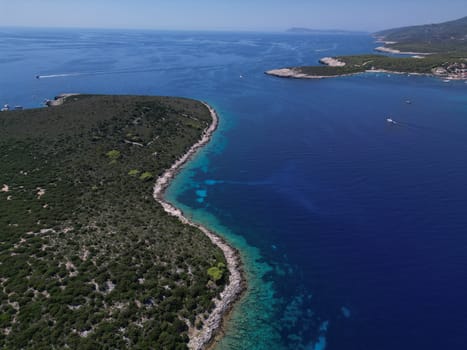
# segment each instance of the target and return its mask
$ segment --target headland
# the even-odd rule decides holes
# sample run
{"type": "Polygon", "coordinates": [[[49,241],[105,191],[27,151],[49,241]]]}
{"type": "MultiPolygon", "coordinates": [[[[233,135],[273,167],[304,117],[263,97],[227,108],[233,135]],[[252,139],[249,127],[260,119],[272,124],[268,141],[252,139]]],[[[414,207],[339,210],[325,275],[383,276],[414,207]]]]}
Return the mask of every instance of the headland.
{"type": "Polygon", "coordinates": [[[364,73],[375,73],[384,72],[396,74],[421,75],[431,76],[446,80],[467,80],[467,45],[465,39],[467,35],[467,17],[454,21],[431,25],[400,28],[392,29],[372,34],[382,46],[378,46],[374,50],[385,55],[369,54],[346,56],[325,57],[319,60],[320,65],[301,66],[276,69],[265,71],[266,74],[284,78],[309,79],[320,79],[346,76],[364,73]]]}
{"type": "Polygon", "coordinates": [[[212,108],[198,101],[171,97],[73,95],[60,95],[55,107],[1,112],[0,120],[0,189],[0,212],[4,213],[0,222],[2,249],[0,253],[0,285],[5,292],[0,302],[7,315],[0,323],[0,348],[46,348],[52,345],[62,348],[180,348],[205,349],[221,329],[223,319],[245,288],[240,259],[236,251],[218,236],[200,225],[189,222],[178,210],[163,200],[162,193],[173,177],[198,149],[206,144],[217,127],[218,119],[212,108]]]}
{"type": "Polygon", "coordinates": [[[314,79],[333,78],[354,75],[364,73],[376,73],[385,72],[394,74],[423,75],[436,77],[441,79],[454,80],[467,80],[467,56],[461,56],[453,54],[444,55],[437,54],[423,57],[419,56],[413,57],[391,57],[380,55],[364,55],[327,57],[320,60],[321,66],[301,66],[270,70],[264,73],[274,76],[285,78],[308,79],[314,79]]]}

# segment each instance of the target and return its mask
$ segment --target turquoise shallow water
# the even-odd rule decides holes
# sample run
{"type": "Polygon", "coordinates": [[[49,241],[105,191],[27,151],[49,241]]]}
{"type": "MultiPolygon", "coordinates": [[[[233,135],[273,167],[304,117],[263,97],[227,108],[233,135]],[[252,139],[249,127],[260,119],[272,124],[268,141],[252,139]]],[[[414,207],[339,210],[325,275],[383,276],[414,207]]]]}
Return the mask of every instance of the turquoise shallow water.
{"type": "Polygon", "coordinates": [[[0,61],[0,102],[29,107],[39,106],[42,100],[63,92],[175,95],[203,99],[218,109],[221,125],[213,140],[179,175],[169,190],[168,197],[194,219],[221,233],[242,252],[250,283],[249,294],[236,309],[219,349],[372,349],[463,349],[467,341],[467,301],[465,297],[467,266],[467,181],[467,85],[462,82],[445,83],[431,78],[373,74],[319,81],[277,79],[263,74],[264,70],[291,65],[314,64],[324,55],[371,52],[375,44],[367,35],[297,35],[250,33],[190,33],[178,32],[4,29],[0,31],[0,48],[5,54],[0,61]],[[386,123],[388,116],[399,122],[397,126],[386,123]]]}
{"type": "MultiPolygon", "coordinates": [[[[224,145],[219,135],[222,131],[226,123],[222,121],[218,130],[210,144],[200,151],[192,161],[186,165],[181,173],[174,180],[166,193],[166,199],[177,206],[192,220],[208,227],[223,236],[233,246],[239,250],[244,264],[244,272],[248,282],[248,289],[245,295],[237,304],[228,323],[226,335],[219,342],[215,349],[223,350],[240,348],[263,349],[280,349],[281,337],[271,322],[275,317],[276,305],[280,302],[275,295],[274,289],[271,282],[265,282],[265,276],[274,269],[262,259],[260,250],[248,244],[244,237],[224,226],[208,211],[203,209],[194,209],[176,200],[178,195],[192,186],[199,188],[197,184],[192,181],[192,173],[201,168],[204,173],[209,173],[209,152],[221,154],[224,145]]],[[[197,203],[203,203],[208,191],[204,189],[195,189],[197,203]]],[[[218,184],[217,180],[206,180],[205,185],[212,186],[218,184]]]]}
{"type": "MultiPolygon", "coordinates": [[[[221,114],[221,121],[220,126],[210,143],[203,149],[186,165],[181,173],[176,177],[167,191],[166,196],[167,200],[178,207],[192,220],[208,227],[226,238],[229,243],[240,251],[245,270],[245,275],[248,281],[248,288],[246,294],[237,304],[227,325],[225,335],[214,348],[218,350],[245,349],[288,349],[292,346],[296,349],[305,348],[315,350],[324,350],[326,346],[326,333],[329,322],[324,319],[318,326],[315,340],[309,340],[308,344],[303,343],[303,334],[287,334],[287,340],[284,344],[284,331],[290,329],[296,324],[304,321],[309,323],[315,316],[311,308],[304,309],[303,305],[311,301],[312,295],[303,291],[290,299],[279,296],[271,276],[284,276],[294,273],[293,267],[284,262],[271,264],[262,256],[261,250],[249,244],[243,236],[241,231],[236,232],[223,225],[211,212],[204,207],[193,208],[178,200],[180,194],[194,192],[198,204],[203,205],[208,196],[210,186],[223,185],[226,181],[209,179],[200,183],[193,178],[199,173],[209,177],[211,167],[211,155],[221,156],[226,146],[226,141],[223,134],[234,127],[228,120],[224,120],[221,114]]],[[[350,311],[344,307],[345,316],[350,318],[350,311]]],[[[277,246],[271,245],[272,250],[277,250],[277,246]]]]}

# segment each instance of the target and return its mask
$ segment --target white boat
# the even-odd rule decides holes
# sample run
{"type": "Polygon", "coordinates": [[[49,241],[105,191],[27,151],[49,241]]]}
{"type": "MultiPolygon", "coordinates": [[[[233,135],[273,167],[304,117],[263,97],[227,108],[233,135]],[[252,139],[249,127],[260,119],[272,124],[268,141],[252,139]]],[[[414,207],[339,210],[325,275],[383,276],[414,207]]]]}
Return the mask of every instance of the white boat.
{"type": "Polygon", "coordinates": [[[391,118],[387,118],[386,121],[391,124],[396,124],[398,123],[391,118]]]}
{"type": "Polygon", "coordinates": [[[9,111],[10,110],[10,106],[7,104],[5,104],[3,108],[1,109],[2,113],[4,111],[9,111]]]}

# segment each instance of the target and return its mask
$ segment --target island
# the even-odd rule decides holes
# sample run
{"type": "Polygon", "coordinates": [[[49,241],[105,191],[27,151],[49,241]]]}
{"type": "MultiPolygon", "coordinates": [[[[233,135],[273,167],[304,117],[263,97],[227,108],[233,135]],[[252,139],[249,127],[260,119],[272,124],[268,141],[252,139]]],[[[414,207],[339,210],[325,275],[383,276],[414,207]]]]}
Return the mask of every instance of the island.
{"type": "Polygon", "coordinates": [[[108,96],[68,94],[56,98],[49,108],[0,112],[0,243],[2,247],[0,254],[0,347],[11,349],[47,349],[51,348],[88,349],[106,348],[111,349],[205,349],[221,329],[224,318],[245,289],[239,254],[220,237],[199,224],[193,223],[163,198],[164,191],[172,178],[197,150],[208,142],[218,123],[218,118],[212,107],[198,101],[180,98],[137,96],[108,96]]]}
{"type": "Polygon", "coordinates": [[[348,34],[349,35],[359,34],[359,32],[342,30],[336,29],[316,29],[300,27],[293,27],[286,30],[286,33],[293,34],[319,34],[342,35],[348,34]]]}
{"type": "Polygon", "coordinates": [[[326,57],[319,60],[320,65],[290,67],[268,70],[265,74],[285,78],[310,79],[318,79],[347,76],[368,72],[385,72],[398,74],[421,75],[435,76],[447,80],[467,80],[467,17],[459,20],[433,25],[402,28],[375,33],[378,42],[382,42],[386,45],[375,48],[378,52],[393,54],[403,54],[407,56],[390,56],[379,54],[369,54],[346,56],[326,57]]]}

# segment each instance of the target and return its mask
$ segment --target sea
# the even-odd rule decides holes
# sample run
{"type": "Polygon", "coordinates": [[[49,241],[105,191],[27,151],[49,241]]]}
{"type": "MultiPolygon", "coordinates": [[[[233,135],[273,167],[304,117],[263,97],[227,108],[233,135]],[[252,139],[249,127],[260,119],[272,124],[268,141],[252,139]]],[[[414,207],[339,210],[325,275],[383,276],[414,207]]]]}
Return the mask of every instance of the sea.
{"type": "Polygon", "coordinates": [[[225,335],[216,346],[216,350],[322,350],[465,349],[467,345],[467,84],[426,77],[377,73],[323,80],[299,80],[275,78],[264,74],[265,70],[300,65],[315,65],[322,56],[371,53],[377,45],[368,33],[332,33],[306,34],[231,32],[194,32],[66,29],[0,28],[0,103],[28,108],[41,107],[44,100],[65,92],[185,96],[206,101],[218,111],[221,123],[212,141],[178,174],[166,197],[194,220],[216,231],[241,252],[249,288],[228,322],[225,335]],[[386,122],[389,117],[398,124],[386,122]]]}

